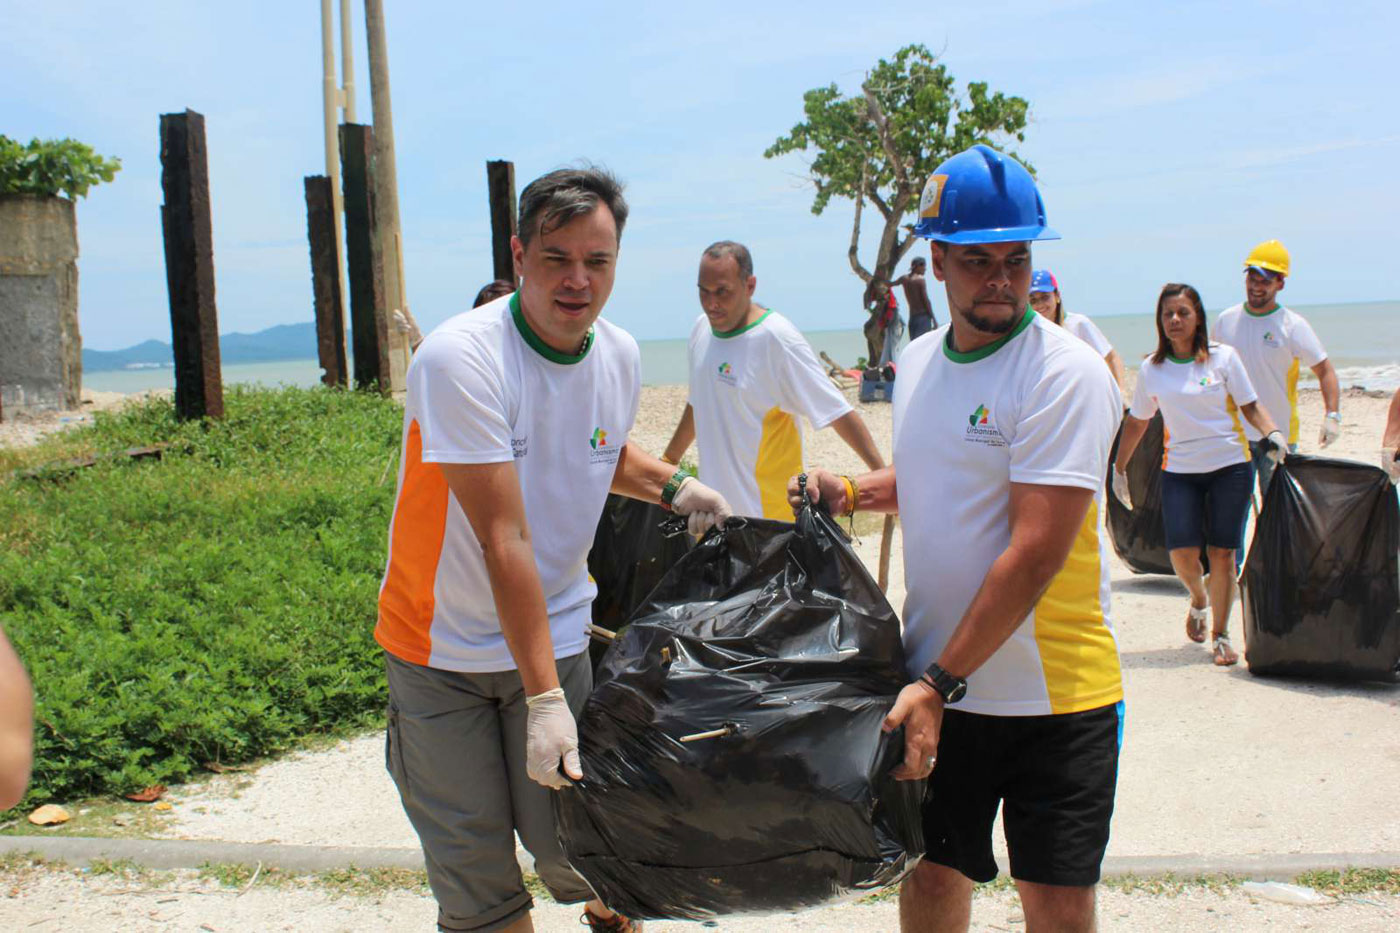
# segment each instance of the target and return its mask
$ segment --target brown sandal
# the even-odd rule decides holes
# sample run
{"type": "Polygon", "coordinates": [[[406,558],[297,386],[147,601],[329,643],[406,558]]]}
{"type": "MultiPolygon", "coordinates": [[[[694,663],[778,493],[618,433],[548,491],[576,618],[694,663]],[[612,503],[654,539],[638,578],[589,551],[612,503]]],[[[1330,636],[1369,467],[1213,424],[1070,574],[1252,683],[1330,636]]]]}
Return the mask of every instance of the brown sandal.
{"type": "Polygon", "coordinates": [[[1204,643],[1206,638],[1206,625],[1209,615],[1209,603],[1205,606],[1198,608],[1189,606],[1186,624],[1186,633],[1189,640],[1198,643],[1204,643]]]}
{"type": "Polygon", "coordinates": [[[1238,655],[1231,646],[1227,633],[1213,633],[1212,650],[1214,664],[1218,666],[1233,666],[1239,661],[1238,655]]]}

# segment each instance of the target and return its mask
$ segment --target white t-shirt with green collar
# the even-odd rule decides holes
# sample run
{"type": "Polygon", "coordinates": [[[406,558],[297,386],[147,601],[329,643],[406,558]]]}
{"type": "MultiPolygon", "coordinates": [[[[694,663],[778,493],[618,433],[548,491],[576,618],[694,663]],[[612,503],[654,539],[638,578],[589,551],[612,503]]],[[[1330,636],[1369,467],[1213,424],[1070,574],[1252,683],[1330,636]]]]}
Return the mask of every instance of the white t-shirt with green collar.
{"type": "MultiPolygon", "coordinates": [[[[1251,311],[1241,303],[1223,311],[1216,323],[1212,336],[1238,351],[1261,404],[1279,428],[1286,432],[1289,444],[1297,444],[1299,435],[1299,420],[1297,410],[1297,387],[1301,365],[1311,368],[1327,359],[1327,354],[1312,328],[1302,316],[1284,306],[1277,306],[1271,311],[1260,314],[1251,311]]],[[[1262,436],[1252,425],[1245,423],[1244,428],[1247,439],[1257,442],[1262,436]]]]}
{"type": "Polygon", "coordinates": [[[1097,491],[1063,569],[1009,639],[968,680],[968,695],[953,708],[990,715],[1017,716],[1071,713],[1107,706],[1122,699],[1121,672],[1111,620],[1107,537],[1104,532],[1102,488],[1112,440],[1121,416],[1121,396],[1101,358],[1084,342],[1029,310],[1010,334],[973,353],[959,353],[948,347],[950,324],[909,345],[901,359],[893,402],[894,456],[905,558],[904,638],[911,677],[917,677],[941,654],[995,560],[1010,546],[1010,484],[1058,485],[1097,491]]]}

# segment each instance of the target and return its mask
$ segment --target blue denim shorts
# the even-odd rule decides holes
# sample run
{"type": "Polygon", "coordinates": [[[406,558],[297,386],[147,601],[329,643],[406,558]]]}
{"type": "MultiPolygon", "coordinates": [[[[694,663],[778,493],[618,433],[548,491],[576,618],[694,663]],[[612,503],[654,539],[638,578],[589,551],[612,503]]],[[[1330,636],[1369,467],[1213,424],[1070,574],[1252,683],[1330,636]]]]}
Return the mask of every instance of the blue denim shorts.
{"type": "Polygon", "coordinates": [[[1251,462],[1243,462],[1206,473],[1188,473],[1162,472],[1161,495],[1165,541],[1167,549],[1210,547],[1240,550],[1243,546],[1243,535],[1254,479],[1254,468],[1251,462]]]}

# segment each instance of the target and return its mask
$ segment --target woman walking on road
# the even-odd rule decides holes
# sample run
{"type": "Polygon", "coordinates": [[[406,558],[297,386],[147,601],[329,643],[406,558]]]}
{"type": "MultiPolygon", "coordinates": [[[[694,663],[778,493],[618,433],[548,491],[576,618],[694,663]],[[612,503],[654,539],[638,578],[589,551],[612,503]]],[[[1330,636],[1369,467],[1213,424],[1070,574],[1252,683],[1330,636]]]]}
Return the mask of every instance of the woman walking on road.
{"type": "Polygon", "coordinates": [[[1160,409],[1165,423],[1161,492],[1165,537],[1173,568],[1191,594],[1186,629],[1190,640],[1204,643],[1206,618],[1212,617],[1212,652],[1215,665],[1228,666],[1239,660],[1228,639],[1228,622],[1235,591],[1235,556],[1240,547],[1255,473],[1240,417],[1241,413],[1264,437],[1270,459],[1281,462],[1286,452],[1286,441],[1262,406],[1237,353],[1230,347],[1209,341],[1203,302],[1195,288],[1182,284],[1168,284],[1162,288],[1157,307],[1158,347],[1142,364],[1115,462],[1112,484],[1114,494],[1131,509],[1125,470],[1152,416],[1160,409]],[[1210,574],[1206,577],[1198,556],[1202,545],[1206,545],[1210,574]]]}

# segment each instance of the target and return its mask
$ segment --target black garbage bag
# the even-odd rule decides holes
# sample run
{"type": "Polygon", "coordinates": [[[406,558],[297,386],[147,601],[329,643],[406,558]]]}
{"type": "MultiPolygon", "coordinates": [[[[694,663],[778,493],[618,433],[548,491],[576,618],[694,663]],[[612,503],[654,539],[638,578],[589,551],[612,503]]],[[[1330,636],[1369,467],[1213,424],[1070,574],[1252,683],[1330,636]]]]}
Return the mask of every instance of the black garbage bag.
{"type": "MultiPolygon", "coordinates": [[[[588,558],[588,569],[599,590],[592,605],[592,621],[596,625],[614,632],[623,628],[632,614],[675,563],[689,551],[692,539],[683,530],[671,534],[663,528],[673,516],[659,505],[610,493],[599,522],[588,558]]],[[[603,642],[592,641],[590,650],[595,669],[607,648],[603,642]]]]}
{"type": "MultiPolygon", "coordinates": [[[[1112,472],[1123,430],[1121,425],[1112,445],[1106,482],[1107,524],[1110,539],[1117,554],[1134,572],[1171,575],[1175,574],[1166,545],[1162,515],[1161,470],[1164,448],[1163,420],[1159,411],[1150,421],[1129,463],[1126,471],[1133,508],[1129,509],[1118,499],[1112,488],[1112,472]]],[[[1202,567],[1208,567],[1208,559],[1203,546],[1201,555],[1202,567]]]]}
{"type": "Polygon", "coordinates": [[[636,918],[706,919],[723,914],[795,910],[893,883],[916,864],[923,851],[921,807],[926,781],[899,782],[888,776],[904,755],[902,733],[882,734],[881,724],[906,680],[899,620],[830,517],[806,508],[794,524],[758,519],[729,519],[674,566],[605,655],[595,688],[578,722],[584,780],[552,795],[559,838],[571,863],[610,907],[636,918]]]}
{"type": "Polygon", "coordinates": [[[1254,674],[1291,674],[1353,680],[1400,681],[1400,513],[1395,490],[1381,469],[1354,461],[1291,455],[1275,470],[1258,520],[1241,584],[1248,668],[1254,674]]]}

